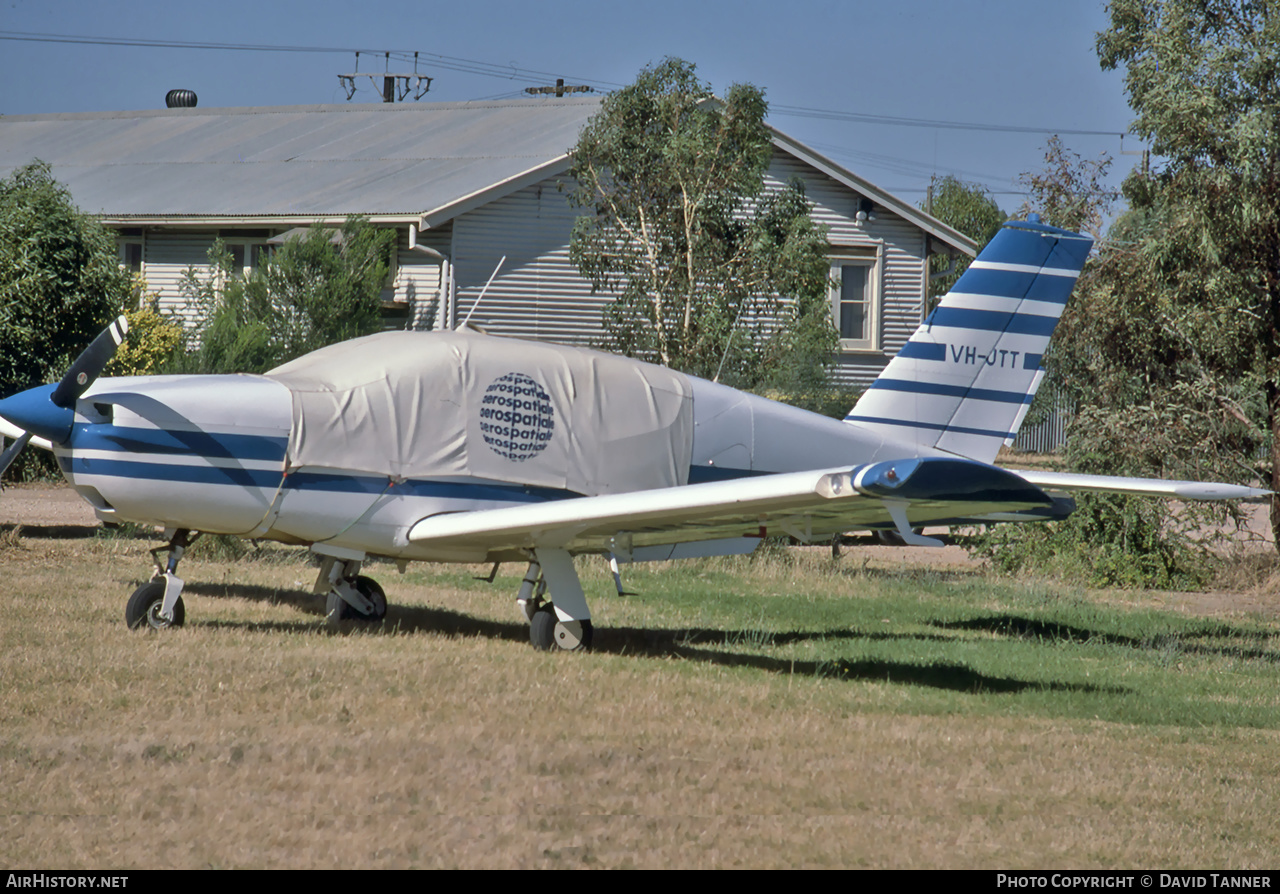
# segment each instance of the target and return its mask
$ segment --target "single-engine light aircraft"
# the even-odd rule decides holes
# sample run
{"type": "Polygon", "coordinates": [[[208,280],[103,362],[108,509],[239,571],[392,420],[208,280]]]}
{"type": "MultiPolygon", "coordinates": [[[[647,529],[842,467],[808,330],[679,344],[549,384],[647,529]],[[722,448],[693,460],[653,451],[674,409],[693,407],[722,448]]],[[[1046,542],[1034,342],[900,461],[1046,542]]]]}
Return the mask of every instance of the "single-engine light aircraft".
{"type": "Polygon", "coordinates": [[[185,614],[177,568],[184,551],[201,531],[305,545],[322,558],[317,586],[331,619],[380,620],[387,610],[383,588],[359,571],[368,558],[469,563],[528,562],[517,597],[537,648],[572,650],[591,647],[591,615],[571,557],[585,553],[607,554],[622,562],[749,552],[768,531],[810,542],[855,529],[885,530],[916,546],[940,545],[918,532],[925,525],[1064,518],[1075,506],[1066,493],[1092,490],[1198,499],[1242,499],[1267,492],[1233,485],[1006,470],[992,464],[1001,444],[1013,439],[1043,375],[1040,359],[1092,244],[1088,238],[1033,221],[1007,223],[841,422],[647,363],[589,350],[486,335],[475,331],[386,332],[322,348],[264,374],[97,378],[126,333],[124,317],[111,325],[77,359],[62,381],[0,400],[0,432],[18,439],[0,457],[0,474],[29,441],[52,450],[65,477],[102,520],[159,526],[168,540],[166,561],[128,600],[125,615],[130,628],[180,626],[185,614]]]}

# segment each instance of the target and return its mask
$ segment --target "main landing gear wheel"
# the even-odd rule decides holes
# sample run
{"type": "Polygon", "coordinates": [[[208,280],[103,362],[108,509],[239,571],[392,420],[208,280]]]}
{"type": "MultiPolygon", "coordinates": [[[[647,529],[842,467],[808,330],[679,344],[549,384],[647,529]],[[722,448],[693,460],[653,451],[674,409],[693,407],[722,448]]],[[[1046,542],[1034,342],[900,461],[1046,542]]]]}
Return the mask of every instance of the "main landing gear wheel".
{"type": "Polygon", "coordinates": [[[137,588],[126,604],[125,617],[127,625],[130,629],[152,629],[157,630],[182,626],[185,619],[185,608],[180,596],[174,605],[172,621],[161,618],[160,613],[165,593],[165,581],[161,579],[148,582],[137,588]]]}
{"type": "Polygon", "coordinates": [[[373,611],[368,614],[360,612],[345,601],[333,589],[329,592],[326,604],[326,616],[332,621],[353,620],[367,622],[381,621],[385,617],[387,610],[387,599],[384,591],[378,583],[371,578],[362,575],[355,578],[354,585],[358,592],[373,603],[373,611]]]}
{"type": "Polygon", "coordinates": [[[593,629],[591,621],[560,621],[549,607],[535,611],[530,621],[530,640],[535,649],[543,651],[557,650],[566,651],[590,651],[593,637],[593,629]]]}
{"type": "MultiPolygon", "coordinates": [[[[875,532],[876,538],[882,545],[891,546],[905,546],[907,545],[902,535],[897,530],[881,529],[875,532]]],[[[924,527],[911,527],[912,533],[916,535],[923,535],[924,527]]]]}

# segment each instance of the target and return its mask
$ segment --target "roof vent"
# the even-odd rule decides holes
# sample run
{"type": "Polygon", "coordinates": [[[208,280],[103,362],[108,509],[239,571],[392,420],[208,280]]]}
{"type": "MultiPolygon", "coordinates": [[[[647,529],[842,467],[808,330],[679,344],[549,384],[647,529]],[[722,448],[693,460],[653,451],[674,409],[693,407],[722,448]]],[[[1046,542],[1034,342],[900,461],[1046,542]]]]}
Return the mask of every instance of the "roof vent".
{"type": "Polygon", "coordinates": [[[169,108],[194,108],[197,104],[197,97],[196,93],[190,90],[182,89],[172,89],[166,95],[166,106],[169,108]]]}

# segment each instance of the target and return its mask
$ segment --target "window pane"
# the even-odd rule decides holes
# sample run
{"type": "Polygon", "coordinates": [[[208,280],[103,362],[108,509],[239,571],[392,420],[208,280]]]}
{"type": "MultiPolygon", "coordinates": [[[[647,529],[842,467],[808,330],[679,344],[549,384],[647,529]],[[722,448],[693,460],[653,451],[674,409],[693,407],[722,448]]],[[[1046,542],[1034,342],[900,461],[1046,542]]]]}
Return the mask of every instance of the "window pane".
{"type": "Polygon", "coordinates": [[[124,243],[122,247],[123,263],[126,268],[131,271],[137,273],[141,271],[142,261],[142,245],[139,243],[124,243]]]}
{"type": "Polygon", "coordinates": [[[863,340],[868,337],[867,328],[868,307],[866,289],[868,267],[861,265],[842,265],[840,269],[840,336],[845,339],[863,340]]]}
{"type": "Polygon", "coordinates": [[[859,303],[848,303],[842,302],[840,317],[840,337],[846,339],[865,339],[865,319],[864,306],[859,303]]]}

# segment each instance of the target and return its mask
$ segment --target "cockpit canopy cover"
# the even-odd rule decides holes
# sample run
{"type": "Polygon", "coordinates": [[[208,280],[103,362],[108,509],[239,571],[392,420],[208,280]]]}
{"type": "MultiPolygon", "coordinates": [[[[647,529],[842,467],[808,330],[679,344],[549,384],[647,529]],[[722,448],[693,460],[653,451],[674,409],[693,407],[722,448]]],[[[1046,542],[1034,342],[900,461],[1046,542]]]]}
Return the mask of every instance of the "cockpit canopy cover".
{"type": "Polygon", "coordinates": [[[692,387],[687,377],[671,370],[595,351],[502,338],[468,331],[402,332],[381,333],[323,348],[266,373],[292,392],[292,424],[288,449],[289,468],[311,467],[380,474],[393,478],[460,476],[563,489],[586,495],[626,492],[687,484],[693,433],[692,387]]]}

